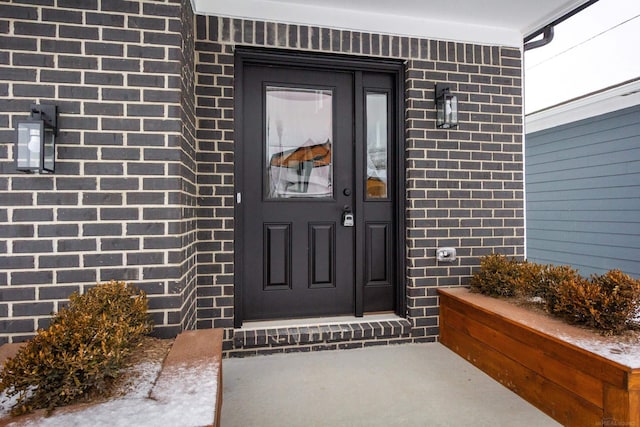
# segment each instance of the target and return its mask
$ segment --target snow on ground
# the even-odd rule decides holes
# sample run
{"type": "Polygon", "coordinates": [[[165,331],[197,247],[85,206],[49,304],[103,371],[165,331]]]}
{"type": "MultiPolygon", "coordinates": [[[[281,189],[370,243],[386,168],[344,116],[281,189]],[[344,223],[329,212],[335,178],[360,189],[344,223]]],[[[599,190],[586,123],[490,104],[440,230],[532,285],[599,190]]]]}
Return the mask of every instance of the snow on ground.
{"type": "Polygon", "coordinates": [[[1,421],[4,417],[9,415],[11,409],[17,401],[17,396],[13,396],[12,398],[8,398],[4,392],[3,392],[1,393],[0,394],[0,419],[1,421]]]}
{"type": "MultiPolygon", "coordinates": [[[[560,319],[552,316],[540,310],[534,310],[529,307],[523,307],[511,301],[495,299],[493,301],[503,301],[517,308],[518,322],[547,334],[553,336],[578,347],[633,369],[640,369],[640,330],[628,331],[618,335],[605,336],[592,329],[579,326],[571,325],[560,319]]],[[[636,322],[640,327],[640,312],[636,322]]],[[[500,307],[503,303],[497,302],[500,307]]]]}
{"type": "MultiPolygon", "coordinates": [[[[587,336],[569,336],[563,333],[555,334],[558,338],[562,339],[576,346],[628,367],[635,369],[640,369],[640,333],[637,328],[635,333],[628,332],[620,335],[604,336],[594,332],[587,336]]],[[[640,327],[640,312],[633,322],[640,327]]]]}
{"type": "MultiPolygon", "coordinates": [[[[210,425],[213,421],[216,400],[217,380],[217,366],[212,363],[204,363],[196,369],[178,366],[162,373],[163,380],[154,386],[161,368],[161,363],[143,363],[133,367],[135,374],[131,375],[131,380],[125,387],[123,396],[76,411],[70,412],[59,411],[48,417],[39,418],[22,423],[10,423],[6,426],[80,427],[81,426],[102,427],[135,426],[139,427],[186,426],[192,427],[210,425]]],[[[0,419],[10,411],[10,405],[5,403],[1,408],[0,419]]],[[[4,400],[4,394],[0,399],[4,400]]]]}
{"type": "Polygon", "coordinates": [[[618,363],[634,369],[640,369],[640,333],[605,336],[595,331],[584,328],[575,327],[576,334],[566,333],[566,328],[557,329],[542,327],[534,323],[529,325],[544,332],[583,349],[618,363]]]}
{"type": "Polygon", "coordinates": [[[593,339],[579,338],[559,335],[558,337],[576,346],[591,352],[602,356],[610,360],[635,369],[640,368],[640,336],[635,342],[631,341],[627,342],[623,340],[616,340],[615,337],[594,337],[593,339]]]}
{"type": "Polygon", "coordinates": [[[576,326],[573,333],[567,333],[565,328],[558,329],[538,327],[538,329],[573,345],[610,360],[634,369],[640,369],[640,332],[636,331],[635,333],[629,331],[620,335],[612,335],[608,336],[602,335],[596,331],[576,326]]]}

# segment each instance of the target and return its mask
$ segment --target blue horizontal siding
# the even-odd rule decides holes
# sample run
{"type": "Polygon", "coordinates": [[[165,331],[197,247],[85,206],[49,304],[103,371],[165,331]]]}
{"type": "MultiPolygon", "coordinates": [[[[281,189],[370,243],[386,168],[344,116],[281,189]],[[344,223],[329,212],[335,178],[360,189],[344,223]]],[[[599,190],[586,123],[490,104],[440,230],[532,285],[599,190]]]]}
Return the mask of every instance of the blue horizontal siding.
{"type": "Polygon", "coordinates": [[[531,224],[528,224],[528,230],[540,230],[556,232],[563,232],[561,231],[584,233],[592,232],[600,234],[604,234],[619,235],[623,233],[629,236],[636,236],[640,237],[637,233],[640,232],[637,228],[633,228],[622,226],[619,222],[607,221],[598,222],[597,231],[593,231],[593,221],[577,221],[573,219],[566,221],[555,219],[550,220],[538,221],[543,227],[534,228],[531,224]]]}
{"type": "Polygon", "coordinates": [[[600,274],[615,268],[635,277],[640,277],[640,105],[527,135],[525,148],[527,213],[527,257],[534,262],[571,265],[585,275],[596,273],[600,274]]]}
{"type": "Polygon", "coordinates": [[[633,277],[638,278],[640,273],[637,269],[638,261],[634,260],[621,259],[616,255],[611,255],[603,254],[595,257],[584,254],[576,253],[565,253],[558,251],[551,252],[535,249],[531,249],[531,253],[528,253],[528,259],[537,263],[559,265],[569,265],[578,270],[584,277],[594,274],[601,274],[613,268],[618,269],[633,277]]]}
{"type": "Polygon", "coordinates": [[[601,248],[607,247],[612,248],[628,249],[627,254],[637,250],[636,246],[637,235],[625,234],[619,232],[617,233],[610,233],[594,232],[590,230],[570,230],[572,231],[560,230],[536,229],[536,235],[539,240],[561,242],[558,247],[568,244],[575,245],[585,245],[592,252],[594,247],[596,254],[601,253],[601,248]]]}
{"type": "MultiPolygon", "coordinates": [[[[532,202],[536,201],[579,200],[593,200],[594,194],[598,194],[598,200],[640,198],[640,188],[631,184],[622,186],[612,186],[619,181],[615,180],[610,183],[600,180],[596,183],[589,179],[588,182],[584,182],[584,186],[577,188],[564,188],[556,183],[554,186],[554,191],[543,191],[546,183],[540,183],[530,186],[533,188],[527,188],[529,192],[527,194],[528,200],[532,202]],[[601,188],[605,188],[607,192],[598,192],[596,184],[600,184],[601,188]]],[[[629,175],[629,180],[633,177],[629,175]]]]}

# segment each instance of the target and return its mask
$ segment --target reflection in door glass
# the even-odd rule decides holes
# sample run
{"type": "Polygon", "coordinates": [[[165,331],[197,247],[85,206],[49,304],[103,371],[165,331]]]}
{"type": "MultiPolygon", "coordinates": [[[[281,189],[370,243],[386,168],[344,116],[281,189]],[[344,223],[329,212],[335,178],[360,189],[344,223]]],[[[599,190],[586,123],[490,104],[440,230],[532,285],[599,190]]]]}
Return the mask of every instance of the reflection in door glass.
{"type": "Polygon", "coordinates": [[[386,198],[388,185],[387,178],[387,164],[388,160],[387,145],[387,120],[388,116],[387,111],[387,94],[383,93],[374,93],[368,92],[366,96],[367,149],[366,153],[367,157],[367,180],[366,184],[367,190],[367,198],[386,198]]]}
{"type": "Polygon", "coordinates": [[[270,198],[325,198],[331,198],[333,194],[332,139],[333,132],[332,113],[332,91],[268,86],[266,92],[266,180],[265,197],[270,198]]]}

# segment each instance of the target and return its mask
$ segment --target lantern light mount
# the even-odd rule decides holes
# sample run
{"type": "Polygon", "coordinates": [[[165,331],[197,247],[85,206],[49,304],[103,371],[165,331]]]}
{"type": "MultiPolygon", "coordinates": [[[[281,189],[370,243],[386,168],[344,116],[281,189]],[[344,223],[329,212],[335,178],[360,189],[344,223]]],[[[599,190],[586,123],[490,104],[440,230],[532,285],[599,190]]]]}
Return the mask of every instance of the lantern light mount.
{"type": "Polygon", "coordinates": [[[32,104],[30,110],[30,118],[18,120],[15,125],[16,135],[14,155],[16,170],[28,173],[38,172],[39,173],[55,173],[55,140],[58,133],[58,113],[57,106],[52,104],[32,104]]]}
{"type": "Polygon", "coordinates": [[[458,100],[457,96],[451,93],[450,86],[447,84],[435,84],[435,95],[436,111],[437,115],[436,120],[436,124],[438,128],[448,129],[458,127],[458,100]]]}

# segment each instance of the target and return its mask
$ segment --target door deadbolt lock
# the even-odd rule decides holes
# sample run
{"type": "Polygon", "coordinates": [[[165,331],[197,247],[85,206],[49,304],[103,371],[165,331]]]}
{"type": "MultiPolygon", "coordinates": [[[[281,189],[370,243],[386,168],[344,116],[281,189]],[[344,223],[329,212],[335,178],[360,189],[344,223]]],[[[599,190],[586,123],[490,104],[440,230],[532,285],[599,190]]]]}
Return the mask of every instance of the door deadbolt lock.
{"type": "Polygon", "coordinates": [[[342,216],[342,225],[345,227],[353,227],[354,225],[354,217],[353,213],[349,212],[344,212],[342,216]]]}

